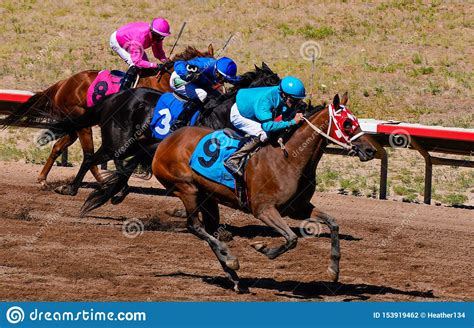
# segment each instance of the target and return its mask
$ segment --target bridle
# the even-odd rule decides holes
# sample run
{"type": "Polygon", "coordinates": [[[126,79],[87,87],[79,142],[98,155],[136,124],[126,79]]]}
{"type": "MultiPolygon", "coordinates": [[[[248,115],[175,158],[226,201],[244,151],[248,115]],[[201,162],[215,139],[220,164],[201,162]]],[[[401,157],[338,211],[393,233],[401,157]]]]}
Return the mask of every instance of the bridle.
{"type": "MultiPolygon", "coordinates": [[[[328,105],[329,115],[329,119],[327,132],[322,131],[322,130],[313,124],[310,120],[305,117],[303,119],[311,128],[319,134],[335,144],[347,150],[352,150],[353,148],[352,142],[360,137],[365,133],[362,131],[351,137],[348,136],[343,130],[338,122],[335,117],[336,112],[333,104],[328,105]],[[342,142],[336,139],[331,136],[331,129],[334,125],[335,129],[335,133],[341,138],[346,142],[342,142]]],[[[340,105],[343,107],[341,110],[345,110],[345,106],[340,105]]]]}

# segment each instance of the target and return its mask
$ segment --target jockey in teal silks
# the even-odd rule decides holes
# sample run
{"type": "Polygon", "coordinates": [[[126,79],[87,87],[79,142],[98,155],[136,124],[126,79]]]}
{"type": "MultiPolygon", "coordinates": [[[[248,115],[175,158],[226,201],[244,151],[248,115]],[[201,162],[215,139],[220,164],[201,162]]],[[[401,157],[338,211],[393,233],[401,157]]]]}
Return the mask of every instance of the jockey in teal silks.
{"type": "Polygon", "coordinates": [[[237,177],[242,178],[243,174],[242,169],[243,160],[252,150],[256,149],[261,142],[265,142],[268,138],[268,134],[296,125],[302,120],[303,114],[295,112],[305,95],[305,87],[301,80],[291,76],[284,78],[278,86],[243,89],[239,90],[236,97],[236,103],[231,107],[230,120],[237,129],[249,135],[248,139],[241,148],[228,158],[224,165],[231,172],[237,177]],[[294,117],[290,120],[286,121],[276,121],[275,119],[282,115],[285,117],[294,117]]]}
{"type": "Polygon", "coordinates": [[[218,59],[203,57],[199,57],[186,61],[176,61],[174,65],[174,71],[171,75],[170,80],[170,85],[172,89],[177,95],[182,97],[188,101],[187,106],[173,126],[173,130],[186,124],[198,108],[204,106],[208,93],[217,93],[214,87],[225,82],[232,84],[236,83],[241,79],[237,74],[237,66],[232,59],[225,57],[218,59]]]}
{"type": "Polygon", "coordinates": [[[163,63],[169,60],[166,55],[163,48],[163,42],[164,38],[170,35],[170,27],[168,21],[162,18],[154,18],[151,23],[143,22],[138,22],[130,23],[121,27],[110,36],[110,47],[130,66],[122,82],[121,89],[130,88],[135,81],[139,71],[148,70],[149,74],[153,74],[155,70],[160,66],[156,63],[150,62],[145,52],[145,49],[152,48],[153,55],[163,63]]]}

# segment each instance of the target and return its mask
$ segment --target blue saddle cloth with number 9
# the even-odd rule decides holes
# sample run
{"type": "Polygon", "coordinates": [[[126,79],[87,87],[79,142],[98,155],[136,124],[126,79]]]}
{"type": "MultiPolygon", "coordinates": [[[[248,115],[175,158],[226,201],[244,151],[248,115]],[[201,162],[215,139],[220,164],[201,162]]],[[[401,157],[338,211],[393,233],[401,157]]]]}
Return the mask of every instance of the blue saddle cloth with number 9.
{"type": "Polygon", "coordinates": [[[234,131],[227,129],[223,130],[219,130],[211,133],[202,138],[194,151],[190,160],[190,165],[193,170],[203,176],[213,181],[226,186],[232,189],[235,189],[235,179],[231,173],[224,167],[224,163],[234,152],[240,148],[242,141],[242,137],[234,131]]]}

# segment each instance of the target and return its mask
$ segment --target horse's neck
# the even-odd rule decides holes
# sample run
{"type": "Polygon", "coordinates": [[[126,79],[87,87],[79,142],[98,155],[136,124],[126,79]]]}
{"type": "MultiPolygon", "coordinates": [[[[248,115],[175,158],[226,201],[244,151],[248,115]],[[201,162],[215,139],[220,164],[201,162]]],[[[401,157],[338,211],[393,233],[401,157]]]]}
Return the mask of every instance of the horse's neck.
{"type": "MultiPolygon", "coordinates": [[[[322,139],[323,137],[313,130],[309,124],[303,122],[303,125],[295,131],[295,132],[287,142],[285,146],[291,159],[291,164],[294,168],[298,168],[302,171],[307,169],[308,165],[311,166],[310,171],[314,171],[316,168],[318,160],[320,156],[319,152],[322,151],[322,146],[326,144],[325,140],[322,139]]],[[[327,108],[313,115],[310,119],[311,123],[323,130],[327,127],[327,123],[329,116],[327,108]]]]}

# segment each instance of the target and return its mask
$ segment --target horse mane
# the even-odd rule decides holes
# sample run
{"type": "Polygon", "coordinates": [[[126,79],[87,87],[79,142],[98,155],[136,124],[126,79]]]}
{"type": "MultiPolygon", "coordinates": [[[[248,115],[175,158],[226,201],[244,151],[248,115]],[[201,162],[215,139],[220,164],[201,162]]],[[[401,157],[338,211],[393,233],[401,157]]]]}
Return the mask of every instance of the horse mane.
{"type": "Polygon", "coordinates": [[[196,47],[191,46],[187,46],[183,52],[174,56],[172,59],[172,61],[181,60],[186,61],[197,57],[201,57],[205,55],[206,54],[196,49],[196,47]]]}
{"type": "MultiPolygon", "coordinates": [[[[320,105],[313,106],[309,104],[305,104],[306,106],[301,110],[304,110],[304,117],[308,118],[308,119],[317,114],[326,108],[328,106],[324,103],[320,105]]],[[[277,134],[278,137],[282,137],[283,138],[283,142],[286,143],[292,136],[292,135],[303,125],[299,124],[288,128],[277,134]]],[[[279,138],[272,138],[272,140],[276,140],[279,138]]]]}
{"type": "Polygon", "coordinates": [[[277,74],[272,71],[265,63],[262,63],[262,67],[255,66],[255,70],[247,72],[241,75],[241,80],[224,94],[209,94],[197,121],[200,124],[204,124],[216,130],[231,126],[229,115],[230,109],[235,100],[238,90],[245,88],[268,86],[278,85],[280,79],[277,74]],[[273,78],[276,80],[270,82],[266,80],[273,78]],[[223,126],[220,124],[224,123],[223,126]]]}

